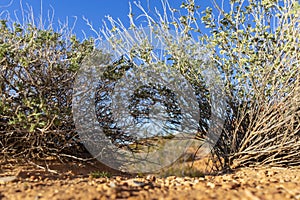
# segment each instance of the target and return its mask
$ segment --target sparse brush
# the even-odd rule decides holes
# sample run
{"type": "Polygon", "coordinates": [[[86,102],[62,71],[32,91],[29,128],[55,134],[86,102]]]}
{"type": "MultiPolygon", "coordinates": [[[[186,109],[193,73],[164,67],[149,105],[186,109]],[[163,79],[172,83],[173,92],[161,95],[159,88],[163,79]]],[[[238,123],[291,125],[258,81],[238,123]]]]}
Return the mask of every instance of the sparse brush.
{"type": "MultiPolygon", "coordinates": [[[[155,12],[154,16],[150,16],[139,1],[134,4],[143,12],[139,19],[143,17],[146,22],[147,30],[137,26],[130,5],[130,29],[125,28],[121,21],[108,17],[109,25],[105,22],[99,34],[87,20],[87,24],[100,36],[94,40],[79,42],[64,25],[59,32],[53,31],[52,26],[35,25],[35,20],[30,13],[28,17],[22,17],[26,21],[14,23],[10,18],[1,20],[0,29],[0,142],[1,154],[16,156],[28,156],[35,157],[41,154],[57,154],[68,148],[78,149],[78,139],[75,133],[71,109],[73,81],[82,59],[94,50],[94,42],[105,49],[95,50],[108,62],[117,59],[103,74],[106,79],[98,89],[99,97],[94,101],[102,106],[96,106],[99,121],[114,144],[132,147],[137,140],[116,128],[112,130],[112,126],[116,124],[113,119],[121,116],[113,116],[107,99],[116,82],[131,68],[142,69],[134,78],[147,77],[144,72],[150,68],[160,73],[174,70],[192,86],[198,104],[189,109],[187,113],[181,113],[173,91],[156,83],[142,89],[135,93],[137,98],[132,98],[136,103],[129,104],[127,108],[132,108],[129,115],[138,120],[149,117],[149,106],[158,102],[165,107],[170,117],[178,124],[181,119],[192,123],[198,134],[207,141],[212,152],[212,161],[218,166],[235,168],[245,166],[259,166],[263,165],[280,166],[300,166],[300,69],[300,6],[297,0],[276,1],[268,0],[247,1],[241,0],[230,1],[230,11],[225,11],[214,1],[218,15],[209,7],[200,14],[194,0],[186,0],[179,9],[173,9],[167,1],[162,1],[163,13],[155,12]],[[209,36],[202,33],[203,24],[212,32],[209,36]],[[148,100],[147,106],[139,104],[141,99],[148,100]],[[218,125],[212,119],[216,116],[221,119],[218,125]],[[216,107],[212,100],[220,101],[216,107]],[[159,98],[153,100],[150,93],[159,98]],[[204,77],[209,70],[217,73],[211,73],[204,77]],[[200,115],[194,118],[195,111],[200,115]],[[162,51],[160,43],[164,43],[162,51]],[[157,41],[154,46],[151,41],[157,41]]],[[[186,173],[194,177],[202,173],[184,168],[179,170],[171,168],[167,175],[186,173]]],[[[111,176],[106,172],[92,172],[91,177],[106,177],[111,176]]],[[[189,103],[192,95],[186,95],[185,103],[189,103]]],[[[136,150],[141,150],[143,145],[138,144],[136,150]]],[[[166,156],[158,159],[170,159],[166,156]]]]}

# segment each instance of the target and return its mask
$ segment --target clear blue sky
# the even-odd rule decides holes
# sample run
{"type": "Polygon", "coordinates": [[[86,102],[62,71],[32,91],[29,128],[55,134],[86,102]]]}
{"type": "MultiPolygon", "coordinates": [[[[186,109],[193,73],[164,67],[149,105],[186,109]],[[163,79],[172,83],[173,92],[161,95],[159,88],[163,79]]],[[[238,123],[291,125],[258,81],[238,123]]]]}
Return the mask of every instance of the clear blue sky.
{"type": "MultiPolygon", "coordinates": [[[[21,11],[21,3],[26,10],[28,4],[32,7],[37,18],[41,12],[41,3],[42,5],[42,12],[44,17],[48,16],[46,11],[54,9],[54,22],[55,24],[58,20],[65,21],[67,17],[68,19],[70,27],[74,22],[76,15],[77,21],[74,30],[78,37],[83,37],[82,30],[87,33],[88,36],[92,36],[92,32],[90,32],[88,27],[83,19],[83,16],[89,19],[93,24],[95,28],[99,29],[102,25],[102,21],[106,15],[109,15],[116,19],[116,18],[120,18],[125,25],[128,27],[129,21],[127,16],[129,12],[129,0],[89,0],[85,1],[79,0],[0,0],[0,13],[3,13],[0,17],[2,20],[5,15],[4,11],[8,10],[11,15],[13,15],[15,11],[20,17],[21,11]]],[[[144,7],[148,10],[154,12],[154,7],[161,8],[161,0],[142,0],[144,7]]],[[[196,3],[201,6],[201,9],[204,9],[208,6],[212,6],[211,1],[209,0],[196,0],[196,3]]],[[[175,8],[179,8],[183,0],[169,0],[171,6],[175,8]]],[[[133,12],[138,14],[139,10],[133,5],[133,12]]]]}

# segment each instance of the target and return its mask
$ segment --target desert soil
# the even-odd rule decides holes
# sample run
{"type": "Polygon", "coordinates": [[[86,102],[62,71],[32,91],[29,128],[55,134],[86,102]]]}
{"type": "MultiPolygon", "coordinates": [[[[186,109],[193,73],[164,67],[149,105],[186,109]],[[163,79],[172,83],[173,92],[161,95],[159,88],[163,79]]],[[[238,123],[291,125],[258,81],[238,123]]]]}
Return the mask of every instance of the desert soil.
{"type": "Polygon", "coordinates": [[[63,163],[55,161],[39,162],[23,162],[12,160],[1,162],[0,175],[0,199],[25,200],[50,199],[54,200],[63,199],[83,199],[87,200],[104,199],[207,199],[251,199],[255,200],[264,199],[278,200],[285,199],[300,199],[300,168],[244,168],[216,175],[206,175],[198,177],[188,177],[172,176],[164,177],[161,175],[140,175],[140,177],[126,174],[121,174],[106,167],[98,163],[90,162],[67,162],[63,163]],[[107,172],[102,175],[107,176],[111,175],[111,177],[91,177],[92,172],[107,172]]]}

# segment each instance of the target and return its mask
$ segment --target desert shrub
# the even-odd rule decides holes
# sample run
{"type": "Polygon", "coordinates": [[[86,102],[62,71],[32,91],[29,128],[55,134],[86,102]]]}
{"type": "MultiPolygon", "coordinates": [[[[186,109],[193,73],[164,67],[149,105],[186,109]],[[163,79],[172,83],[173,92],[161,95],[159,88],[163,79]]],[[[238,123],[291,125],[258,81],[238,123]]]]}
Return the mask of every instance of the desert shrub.
{"type": "Polygon", "coordinates": [[[36,20],[29,17],[33,16],[29,14],[28,18],[23,18],[24,22],[16,22],[9,17],[3,17],[0,22],[0,97],[0,144],[1,154],[5,156],[16,157],[21,157],[26,156],[35,157],[70,152],[75,153],[77,148],[83,150],[80,146],[76,133],[71,112],[72,92],[72,86],[76,72],[82,59],[93,50],[93,40],[80,42],[71,32],[67,26],[62,26],[55,32],[50,20],[48,28],[39,23],[35,24],[36,20]]]}
{"type": "MultiPolygon", "coordinates": [[[[204,63],[212,69],[218,69],[225,83],[224,87],[226,103],[226,114],[224,126],[220,127],[222,131],[217,143],[212,150],[212,158],[216,160],[216,167],[229,167],[234,168],[244,166],[263,165],[282,166],[299,165],[300,145],[299,132],[300,128],[299,81],[300,77],[299,62],[300,51],[299,44],[300,26],[300,7],[298,2],[293,0],[283,1],[240,1],[229,1],[229,11],[222,8],[214,1],[215,8],[207,8],[200,14],[194,1],[186,1],[181,6],[182,10],[172,9],[166,1],[163,15],[157,12],[155,17],[150,16],[139,3],[135,3],[142,12],[151,34],[140,33],[133,18],[129,14],[131,23],[130,31],[126,30],[120,21],[109,18],[111,26],[106,25],[102,33],[115,49],[123,55],[127,55],[130,60],[134,60],[137,55],[145,63],[155,66],[153,60],[157,61],[153,48],[148,42],[148,38],[158,38],[167,43],[167,54],[172,62],[168,67],[177,69],[194,87],[200,89],[204,102],[198,101],[200,109],[205,111],[201,119],[211,119],[210,107],[211,103],[211,95],[203,85],[202,75],[205,69],[201,68],[204,63]],[[196,51],[209,56],[209,62],[203,63],[205,57],[195,55],[196,51]],[[201,33],[203,25],[211,31],[209,36],[201,33]],[[200,52],[197,48],[199,44],[204,47],[200,52]],[[144,35],[145,41],[140,38],[135,35],[144,35]],[[197,37],[196,43],[185,41],[190,41],[197,37]],[[171,29],[176,33],[174,38],[171,29]]],[[[198,123],[203,130],[208,130],[204,123],[198,123]]],[[[213,144],[215,139],[213,135],[210,135],[213,144]]],[[[164,66],[163,62],[159,62],[160,66],[164,66]]]]}
{"type": "Polygon", "coordinates": [[[226,11],[215,3],[215,10],[208,8],[203,12],[202,20],[210,30],[211,35],[207,40],[216,50],[212,58],[218,65],[224,76],[226,83],[226,91],[228,102],[228,108],[227,119],[220,139],[213,152],[221,159],[224,164],[233,168],[244,166],[262,165],[281,166],[300,165],[300,147],[300,103],[299,99],[300,83],[300,72],[299,67],[300,49],[299,37],[300,33],[300,7],[299,2],[294,0],[282,1],[261,0],[257,1],[237,1],[230,1],[230,10],[226,11]]]}

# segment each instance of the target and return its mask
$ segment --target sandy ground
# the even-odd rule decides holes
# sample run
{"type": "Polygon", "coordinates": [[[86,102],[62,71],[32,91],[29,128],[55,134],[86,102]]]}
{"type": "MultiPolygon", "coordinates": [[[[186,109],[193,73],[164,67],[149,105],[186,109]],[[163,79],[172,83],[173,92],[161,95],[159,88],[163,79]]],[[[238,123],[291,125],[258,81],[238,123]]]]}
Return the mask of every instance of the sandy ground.
{"type": "MultiPolygon", "coordinates": [[[[204,175],[198,174],[198,177],[179,176],[169,176],[165,177],[161,174],[132,176],[127,174],[121,174],[106,167],[98,163],[88,162],[74,162],[61,163],[56,161],[38,162],[27,162],[22,164],[13,160],[1,163],[0,174],[0,199],[20,199],[25,200],[50,199],[54,200],[63,199],[85,199],[89,200],[102,199],[210,199],[251,199],[255,200],[264,199],[278,200],[283,199],[300,199],[300,169],[292,168],[246,168],[238,169],[232,172],[215,175],[204,175]],[[105,177],[96,177],[101,175],[105,177]]],[[[199,162],[198,165],[203,165],[203,162],[199,162]]]]}

